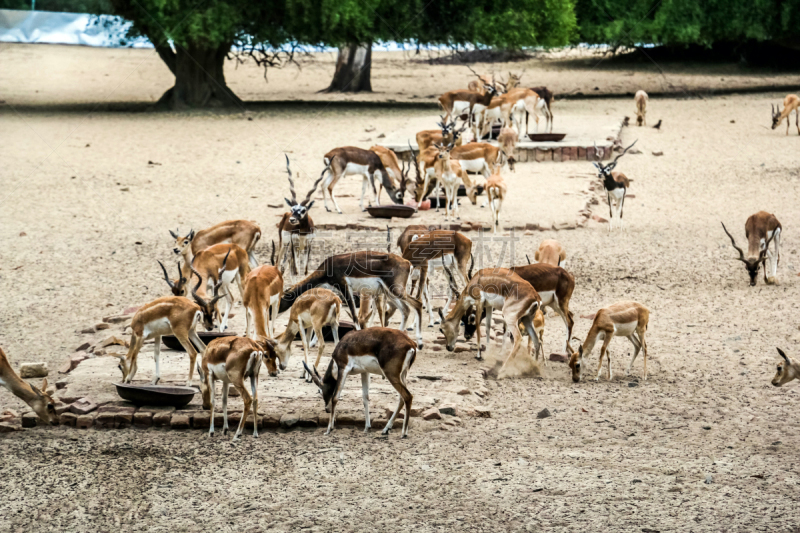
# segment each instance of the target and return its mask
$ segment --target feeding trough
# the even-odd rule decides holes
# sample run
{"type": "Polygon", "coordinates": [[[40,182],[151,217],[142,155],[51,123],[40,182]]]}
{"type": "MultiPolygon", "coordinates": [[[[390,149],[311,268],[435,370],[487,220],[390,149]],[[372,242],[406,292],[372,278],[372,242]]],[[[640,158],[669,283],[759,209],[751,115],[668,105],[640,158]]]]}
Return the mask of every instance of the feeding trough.
{"type": "Polygon", "coordinates": [[[417,211],[413,207],[402,205],[388,205],[384,206],[371,206],[366,209],[373,218],[409,218],[417,211]]]}
{"type": "MultiPolygon", "coordinates": [[[[355,330],[355,326],[352,322],[344,321],[339,321],[338,334],[340,340],[348,333],[355,330]]],[[[334,336],[333,338],[332,328],[329,326],[324,326],[322,329],[323,339],[324,337],[325,342],[334,342],[334,336]]],[[[299,333],[295,335],[295,340],[297,341],[301,340],[299,333]]]]}
{"type": "MultiPolygon", "coordinates": [[[[467,196],[466,187],[462,184],[460,184],[457,193],[458,198],[459,197],[463,197],[467,196]]],[[[477,188],[476,193],[477,195],[481,195],[484,191],[484,186],[482,185],[478,185],[477,188]]]]}
{"type": "MultiPolygon", "coordinates": [[[[236,336],[237,334],[233,332],[197,332],[198,336],[206,345],[213,340],[221,337],[236,336]]],[[[162,342],[167,348],[178,351],[185,351],[183,347],[174,335],[164,335],[162,338],[162,342]]]]}
{"type": "Polygon", "coordinates": [[[198,389],[192,387],[178,386],[138,385],[132,384],[114,383],[120,397],[137,405],[160,406],[173,406],[177,408],[183,407],[190,403],[198,389]]]}
{"type": "Polygon", "coordinates": [[[556,142],[560,141],[564,139],[566,135],[565,133],[529,133],[528,136],[532,142],[556,142]]]}

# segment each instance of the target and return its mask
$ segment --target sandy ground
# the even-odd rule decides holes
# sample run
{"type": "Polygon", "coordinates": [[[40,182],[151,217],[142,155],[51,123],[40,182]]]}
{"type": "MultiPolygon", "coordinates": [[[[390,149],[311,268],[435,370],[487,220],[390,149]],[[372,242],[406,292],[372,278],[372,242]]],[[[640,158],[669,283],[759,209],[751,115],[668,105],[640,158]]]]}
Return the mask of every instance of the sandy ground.
{"type": "MultiPolygon", "coordinates": [[[[795,502],[800,491],[797,383],[778,390],[769,384],[777,361],[775,345],[796,356],[799,251],[791,229],[798,226],[798,137],[766,129],[769,104],[783,97],[782,93],[683,100],[651,100],[650,116],[665,116],[664,131],[629,127],[622,135],[644,153],[625,157],[619,167],[634,180],[625,211],[627,234],[608,234],[605,224],[592,223],[584,229],[518,234],[517,251],[531,253],[542,238],[558,238],[566,247],[577,286],[572,300],[577,336],[584,337],[591,321],[579,318],[617,300],[634,299],[650,307],[648,381],[641,381],[641,362],[625,377],[630,347],[620,338],[610,344],[615,378],[572,384],[564,365],[550,364],[542,377],[487,381],[492,419],[466,418],[454,428],[413,420],[407,441],[393,431],[388,440],[345,426],[326,438],[321,431],[264,432],[258,440],[209,440],[202,432],[88,431],[42,427],[0,437],[0,531],[140,530],[145,531],[380,530],[649,531],[793,531],[800,519],[795,502]],[[724,221],[742,244],[745,217],[763,208],[776,214],[785,228],[778,285],[752,287],[718,223],[724,221]],[[546,406],[554,416],[538,420],[535,414],[546,406]]],[[[306,188],[321,169],[320,156],[333,145],[363,144],[365,129],[378,125],[389,135],[430,111],[363,109],[337,110],[320,107],[235,114],[143,114],[0,110],[3,168],[0,196],[0,343],[14,363],[44,360],[54,368],[88,337],[76,332],[124,309],[166,293],[155,259],[172,260],[167,229],[201,227],[232,217],[256,220],[271,239],[285,188],[281,151],[289,149],[306,188]]],[[[508,202],[509,219],[528,223],[560,210],[575,218],[592,170],[588,163],[521,164],[508,179],[514,192],[508,202]]],[[[411,373],[447,374],[464,383],[481,365],[471,353],[432,352],[436,332],[425,330],[425,347],[411,373]]],[[[565,116],[620,116],[630,113],[627,100],[559,102],[565,116]]],[[[345,219],[357,219],[360,184],[351,177],[341,191],[345,219]]],[[[544,336],[548,353],[557,350],[563,332],[553,317],[544,336]]],[[[330,254],[356,245],[343,232],[330,243],[330,254]]],[[[20,410],[22,402],[0,389],[0,405],[20,410]]],[[[354,379],[345,402],[355,412],[360,404],[354,379]]],[[[486,211],[467,205],[466,220],[486,221],[486,211]]],[[[139,368],[144,380],[152,370],[152,359],[145,353],[139,368]]],[[[284,379],[301,382],[289,373],[262,386],[285,387],[284,379]]],[[[100,100],[100,96],[72,94],[70,101],[100,100]]],[[[37,84],[55,98],[60,87],[37,84]]],[[[232,327],[242,328],[243,316],[239,307],[232,327]]],[[[504,242],[487,245],[495,259],[504,242]]],[[[354,239],[370,239],[379,233],[359,232],[354,239]]],[[[608,216],[602,202],[593,213],[608,216]]],[[[3,72],[4,90],[13,73],[3,72]]]]}

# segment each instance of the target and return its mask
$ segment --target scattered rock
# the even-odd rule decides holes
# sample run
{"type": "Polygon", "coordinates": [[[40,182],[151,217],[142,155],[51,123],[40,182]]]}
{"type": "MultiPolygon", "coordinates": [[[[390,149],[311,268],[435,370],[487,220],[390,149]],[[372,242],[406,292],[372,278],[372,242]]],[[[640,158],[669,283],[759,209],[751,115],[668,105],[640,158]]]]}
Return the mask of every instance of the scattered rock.
{"type": "Polygon", "coordinates": [[[78,415],[76,421],[76,428],[81,429],[87,429],[93,426],[94,422],[95,414],[93,413],[82,415],[78,415]]]}
{"type": "Polygon", "coordinates": [[[432,407],[421,414],[424,420],[441,420],[442,418],[441,414],[438,408],[432,407]]]}
{"type": "Polygon", "coordinates": [[[34,363],[22,363],[20,366],[19,376],[24,379],[33,378],[46,377],[48,374],[48,370],[47,363],[43,362],[36,362],[34,363]]]}
{"type": "Polygon", "coordinates": [[[439,412],[446,415],[453,416],[459,416],[457,405],[450,403],[446,403],[438,407],[439,412]]]}
{"type": "Polygon", "coordinates": [[[65,389],[68,384],[67,380],[66,379],[62,379],[55,382],[56,389],[59,390],[65,389]]]}
{"type": "Polygon", "coordinates": [[[152,407],[142,406],[139,411],[149,410],[153,412],[152,425],[155,427],[161,427],[170,426],[172,416],[176,409],[172,406],[166,407],[152,407]]]}
{"type": "Polygon", "coordinates": [[[637,387],[639,384],[636,382],[629,382],[628,385],[629,388],[637,387]]]}
{"type": "Polygon", "coordinates": [[[664,156],[663,151],[653,151],[652,154],[654,156],[664,156]]]}
{"type": "Polygon", "coordinates": [[[27,233],[23,231],[24,232],[20,232],[19,236],[22,237],[27,236],[27,233]]]}
{"type": "Polygon", "coordinates": [[[23,428],[27,428],[36,427],[38,421],[38,417],[35,413],[31,412],[27,412],[22,414],[21,421],[23,428]]]}
{"type": "Polygon", "coordinates": [[[147,410],[138,409],[133,416],[133,425],[137,427],[149,427],[153,425],[153,420],[154,412],[147,410]]]}
{"type": "Polygon", "coordinates": [[[21,428],[11,424],[7,422],[0,422],[0,433],[8,433],[18,431],[22,430],[21,429],[21,428]]]}
{"type": "Polygon", "coordinates": [[[67,361],[62,364],[59,368],[58,372],[64,374],[68,373],[76,368],[83,361],[89,358],[89,354],[85,352],[79,352],[69,357],[67,361]]]}
{"type": "Polygon", "coordinates": [[[491,413],[489,409],[485,407],[479,406],[473,408],[476,417],[481,418],[491,418],[491,413]]]}
{"type": "Polygon", "coordinates": [[[608,220],[598,215],[592,215],[592,219],[597,222],[600,223],[608,223],[608,220]]]}
{"type": "Polygon", "coordinates": [[[713,483],[713,479],[712,475],[709,474],[705,476],[705,480],[704,483],[707,484],[711,484],[713,483]]]}
{"type": "Polygon", "coordinates": [[[3,416],[9,416],[13,418],[19,418],[19,413],[12,409],[7,409],[3,411],[3,416]]]}
{"type": "Polygon", "coordinates": [[[81,335],[82,334],[92,334],[96,332],[96,328],[94,327],[89,327],[91,328],[87,328],[80,330],[81,335]]]}
{"type": "Polygon", "coordinates": [[[75,351],[77,352],[84,351],[88,350],[90,348],[91,344],[87,342],[86,342],[77,347],[75,351]]]}
{"type": "Polygon", "coordinates": [[[471,392],[469,389],[463,388],[464,389],[460,389],[457,393],[458,395],[462,395],[463,396],[471,394],[471,392]]]}
{"type": "Polygon", "coordinates": [[[105,317],[101,320],[106,323],[113,324],[125,322],[131,318],[127,313],[122,315],[118,315],[105,317]]]}
{"type": "Polygon", "coordinates": [[[68,426],[70,427],[74,427],[77,421],[78,415],[70,412],[62,412],[59,417],[59,421],[60,425],[68,426]]]}
{"type": "Polygon", "coordinates": [[[549,360],[555,362],[565,363],[568,359],[566,355],[559,354],[555,353],[551,353],[549,356],[549,360]]]}
{"type": "Polygon", "coordinates": [[[594,320],[596,314],[592,313],[594,314],[582,315],[580,316],[581,318],[590,320],[594,320]]]}
{"type": "Polygon", "coordinates": [[[182,412],[181,413],[175,412],[177,413],[172,414],[170,421],[170,427],[173,429],[189,429],[190,425],[190,419],[189,415],[182,412]]]}
{"type": "Polygon", "coordinates": [[[98,406],[88,398],[82,398],[71,404],[69,410],[73,413],[77,415],[83,415],[96,410],[98,406]]]}
{"type": "Polygon", "coordinates": [[[281,427],[285,429],[291,429],[299,423],[300,419],[299,415],[292,413],[287,413],[282,415],[279,422],[281,427]]]}
{"type": "Polygon", "coordinates": [[[105,348],[109,346],[116,345],[127,347],[129,347],[128,342],[115,336],[110,336],[99,343],[99,348],[105,348]]]}
{"type": "Polygon", "coordinates": [[[106,323],[102,322],[104,323],[99,323],[94,326],[94,329],[98,331],[102,330],[106,330],[110,328],[110,324],[106,323]]]}
{"type": "Polygon", "coordinates": [[[546,408],[537,413],[537,419],[542,419],[546,418],[551,417],[551,415],[550,411],[546,408]]]}

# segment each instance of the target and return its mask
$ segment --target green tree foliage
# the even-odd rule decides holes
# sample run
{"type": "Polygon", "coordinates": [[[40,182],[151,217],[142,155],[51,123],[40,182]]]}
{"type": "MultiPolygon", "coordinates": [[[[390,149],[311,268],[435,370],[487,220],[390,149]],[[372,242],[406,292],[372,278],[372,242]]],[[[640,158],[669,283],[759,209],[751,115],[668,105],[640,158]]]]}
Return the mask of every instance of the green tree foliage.
{"type": "Polygon", "coordinates": [[[709,47],[717,43],[734,43],[746,41],[756,41],[797,42],[800,37],[800,0],[577,0],[576,7],[580,29],[580,39],[585,42],[609,44],[617,46],[634,46],[641,43],[650,43],[672,46],[699,45],[709,47]]]}

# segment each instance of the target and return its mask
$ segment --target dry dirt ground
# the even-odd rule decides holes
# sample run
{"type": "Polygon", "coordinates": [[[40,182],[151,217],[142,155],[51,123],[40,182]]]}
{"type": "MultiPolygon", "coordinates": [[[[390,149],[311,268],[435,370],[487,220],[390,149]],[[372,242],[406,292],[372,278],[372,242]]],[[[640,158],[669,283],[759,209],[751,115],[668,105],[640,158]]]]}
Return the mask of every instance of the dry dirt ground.
{"type": "MultiPolygon", "coordinates": [[[[584,337],[591,321],[579,318],[615,301],[632,298],[650,307],[648,381],[641,381],[641,359],[630,378],[623,375],[631,350],[623,339],[611,342],[614,379],[571,383],[564,364],[551,364],[541,376],[486,381],[491,419],[465,418],[455,427],[412,419],[409,439],[400,440],[396,429],[387,439],[346,426],[325,437],[322,429],[264,433],[235,443],[197,431],[104,431],[41,427],[0,437],[0,531],[400,530],[547,531],[796,531],[800,518],[796,503],[800,489],[797,383],[776,390],[769,383],[777,361],[775,345],[796,356],[799,258],[793,231],[800,223],[798,196],[800,137],[766,129],[769,105],[783,93],[698,99],[653,99],[648,117],[664,117],[663,131],[633,127],[623,131],[623,142],[637,140],[642,154],[625,156],[619,167],[634,181],[625,208],[626,234],[609,234],[604,223],[569,231],[537,231],[515,236],[516,264],[544,238],[558,238],[569,252],[567,267],[575,276],[576,336],[584,337]],[[778,285],[749,287],[746,274],[718,223],[724,221],[742,244],[746,216],[762,209],[775,213],[784,227],[778,285]],[[536,419],[543,407],[553,416],[536,419]]],[[[0,195],[0,343],[14,363],[46,360],[53,369],[88,337],[77,332],[104,317],[166,293],[155,259],[172,260],[167,228],[198,228],[232,217],[257,220],[270,240],[286,188],[281,152],[291,151],[304,189],[321,170],[320,156],[334,145],[358,144],[370,126],[392,134],[431,111],[366,108],[332,109],[323,106],[229,114],[74,113],[35,109],[19,112],[7,106],[0,109],[3,167],[0,195]]],[[[588,162],[521,164],[509,181],[508,214],[515,223],[578,213],[591,170],[588,162]]],[[[433,352],[436,330],[425,329],[425,346],[410,374],[447,374],[466,384],[482,364],[470,353],[433,352]]],[[[628,99],[558,102],[563,116],[620,117],[631,112],[628,99]]],[[[329,215],[316,203],[313,216],[358,220],[359,180],[349,177],[340,194],[345,215],[329,215]]],[[[332,238],[328,253],[353,248],[381,233],[341,234],[332,238]]],[[[276,378],[262,377],[262,387],[307,387],[291,372],[276,378]]],[[[548,353],[558,351],[562,330],[553,316],[544,335],[548,353]]],[[[61,81],[32,67],[41,90],[56,98],[61,81]]],[[[465,205],[464,220],[487,221],[488,212],[465,205]]],[[[354,412],[360,406],[355,378],[344,403],[354,412]]],[[[0,406],[21,410],[22,402],[0,389],[0,406]]],[[[138,378],[149,378],[153,359],[144,353],[138,378]]],[[[495,260],[510,234],[487,246],[495,260]]],[[[239,307],[232,327],[241,329],[244,316],[239,307]]],[[[15,75],[3,69],[3,92],[15,75]]],[[[608,216],[602,202],[593,213],[608,216]]],[[[116,379],[111,359],[105,372],[116,379]]]]}

